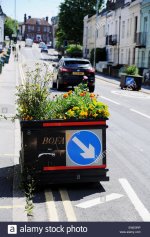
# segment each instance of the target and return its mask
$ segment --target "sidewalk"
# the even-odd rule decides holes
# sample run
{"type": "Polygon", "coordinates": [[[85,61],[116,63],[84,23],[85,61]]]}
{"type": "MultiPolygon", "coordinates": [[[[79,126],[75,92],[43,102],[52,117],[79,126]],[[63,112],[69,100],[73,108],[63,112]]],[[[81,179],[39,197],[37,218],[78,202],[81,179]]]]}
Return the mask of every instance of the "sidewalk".
{"type": "MultiPolygon", "coordinates": [[[[115,84],[119,86],[120,84],[120,78],[113,77],[102,74],[103,73],[96,72],[96,77],[101,80],[103,80],[109,83],[115,84]]],[[[150,94],[150,86],[146,86],[142,85],[142,87],[140,91],[147,94],[150,94]]]]}

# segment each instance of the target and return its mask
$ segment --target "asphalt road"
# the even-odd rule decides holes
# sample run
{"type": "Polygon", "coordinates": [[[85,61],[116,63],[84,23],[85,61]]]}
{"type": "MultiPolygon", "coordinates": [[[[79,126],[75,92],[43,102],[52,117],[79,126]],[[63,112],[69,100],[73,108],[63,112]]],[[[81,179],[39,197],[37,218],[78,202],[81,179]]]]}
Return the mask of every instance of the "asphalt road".
{"type": "MultiPolygon", "coordinates": [[[[114,221],[150,221],[150,204],[149,200],[150,192],[150,174],[149,170],[150,164],[150,150],[149,146],[150,142],[150,95],[141,92],[137,92],[120,90],[118,84],[112,84],[102,80],[99,75],[96,79],[96,88],[95,92],[104,103],[108,104],[111,116],[108,122],[107,137],[107,165],[109,169],[109,173],[110,181],[97,184],[63,185],[56,185],[40,191],[36,192],[34,199],[34,213],[32,221],[114,221]]],[[[2,178],[6,178],[6,173],[10,171],[10,177],[6,188],[2,188],[0,192],[0,212],[4,212],[6,221],[11,219],[12,214],[9,209],[2,208],[3,205],[7,206],[9,198],[12,203],[14,195],[20,202],[20,208],[13,208],[13,220],[16,220],[16,210],[20,212],[21,219],[25,219],[25,215],[21,213],[25,204],[25,200],[17,185],[17,179],[13,185],[13,164],[11,164],[13,157],[8,154],[13,154],[19,150],[19,139],[16,148],[13,140],[16,133],[16,128],[7,121],[1,123],[0,132],[4,133],[4,123],[8,122],[10,127],[5,123],[5,129],[7,126],[7,133],[0,140],[1,167],[0,174],[1,187],[3,187],[3,182],[2,178]],[[4,162],[6,154],[8,163],[4,162]]],[[[35,45],[31,48],[25,48],[22,44],[21,54],[19,57],[18,77],[17,84],[25,79],[24,77],[25,69],[24,64],[32,68],[36,62],[45,62],[50,65],[53,60],[56,60],[55,53],[51,48],[48,54],[41,54],[39,48],[35,45]]],[[[6,95],[4,103],[10,104],[9,99],[6,95]]],[[[14,94],[14,87],[10,89],[10,93],[14,94]]],[[[50,93],[55,94],[58,92],[53,90],[50,93]]],[[[12,106],[15,100],[11,100],[12,106]]],[[[14,75],[14,85],[16,82],[14,75]]]]}

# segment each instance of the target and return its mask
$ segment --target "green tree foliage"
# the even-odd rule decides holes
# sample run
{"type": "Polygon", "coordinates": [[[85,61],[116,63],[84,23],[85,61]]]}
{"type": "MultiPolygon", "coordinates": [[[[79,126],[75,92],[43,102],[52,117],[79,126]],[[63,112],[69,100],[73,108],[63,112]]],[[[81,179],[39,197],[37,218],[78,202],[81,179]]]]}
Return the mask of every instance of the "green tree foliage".
{"type": "MultiPolygon", "coordinates": [[[[78,43],[82,44],[83,36],[83,20],[86,15],[91,16],[95,14],[96,12],[96,4],[97,0],[66,0],[60,4],[59,22],[58,27],[57,36],[58,40],[62,42],[65,40],[71,41],[76,44],[78,43]],[[62,33],[63,31],[63,35],[62,33]]],[[[99,3],[99,10],[103,2],[103,0],[100,0],[99,3]]]]}
{"type": "Polygon", "coordinates": [[[67,48],[66,51],[67,55],[71,57],[82,57],[82,49],[81,45],[70,44],[67,48]]]}
{"type": "Polygon", "coordinates": [[[4,35],[7,36],[11,37],[13,33],[14,34],[17,33],[18,24],[17,21],[9,17],[7,17],[5,21],[4,28],[4,35]]]}

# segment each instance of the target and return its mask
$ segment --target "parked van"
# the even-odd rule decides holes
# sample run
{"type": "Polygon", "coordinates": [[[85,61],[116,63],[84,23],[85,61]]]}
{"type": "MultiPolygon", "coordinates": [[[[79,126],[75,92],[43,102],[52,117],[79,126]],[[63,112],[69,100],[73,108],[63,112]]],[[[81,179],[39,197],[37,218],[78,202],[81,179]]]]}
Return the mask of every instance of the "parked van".
{"type": "Polygon", "coordinates": [[[25,41],[25,47],[32,47],[33,43],[33,40],[29,38],[28,37],[25,41]]]}

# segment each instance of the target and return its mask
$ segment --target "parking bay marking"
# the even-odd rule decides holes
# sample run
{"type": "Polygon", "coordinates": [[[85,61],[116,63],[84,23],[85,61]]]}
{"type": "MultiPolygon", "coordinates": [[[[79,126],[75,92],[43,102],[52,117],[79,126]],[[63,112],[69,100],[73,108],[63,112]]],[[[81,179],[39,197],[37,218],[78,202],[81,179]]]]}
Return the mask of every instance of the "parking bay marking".
{"type": "Polygon", "coordinates": [[[99,204],[102,204],[113,200],[118,199],[124,196],[125,195],[115,193],[111,193],[111,194],[97,198],[83,202],[76,205],[74,206],[85,209],[88,208],[95,206],[99,204]]]}
{"type": "Polygon", "coordinates": [[[122,178],[120,179],[119,180],[119,181],[121,184],[126,193],[136,210],[141,217],[143,221],[150,221],[150,214],[143,204],[140,200],[135,192],[128,181],[126,179],[122,178]]]}

